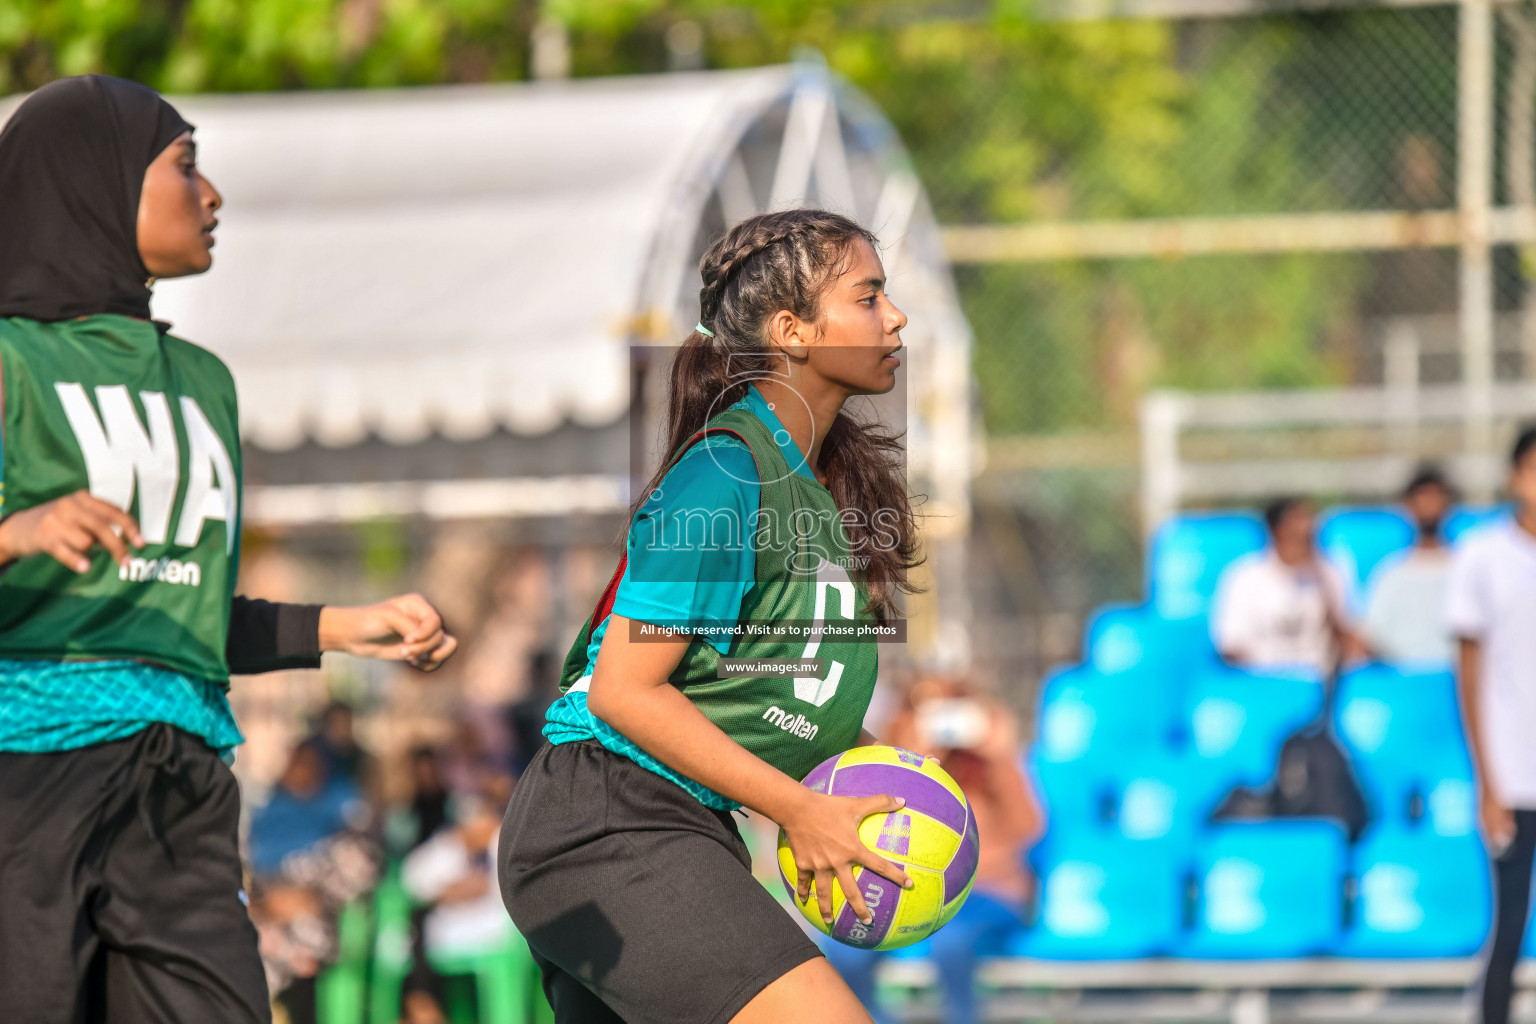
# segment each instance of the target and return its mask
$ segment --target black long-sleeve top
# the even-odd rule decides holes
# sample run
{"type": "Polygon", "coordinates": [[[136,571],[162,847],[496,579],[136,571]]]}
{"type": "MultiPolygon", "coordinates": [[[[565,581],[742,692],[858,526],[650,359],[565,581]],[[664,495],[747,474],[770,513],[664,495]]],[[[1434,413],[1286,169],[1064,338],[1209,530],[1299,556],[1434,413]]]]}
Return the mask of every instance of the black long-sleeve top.
{"type": "Polygon", "coordinates": [[[237,596],[232,601],[226,656],[231,674],[252,674],[289,669],[320,667],[319,621],[322,605],[277,603],[237,596]]]}

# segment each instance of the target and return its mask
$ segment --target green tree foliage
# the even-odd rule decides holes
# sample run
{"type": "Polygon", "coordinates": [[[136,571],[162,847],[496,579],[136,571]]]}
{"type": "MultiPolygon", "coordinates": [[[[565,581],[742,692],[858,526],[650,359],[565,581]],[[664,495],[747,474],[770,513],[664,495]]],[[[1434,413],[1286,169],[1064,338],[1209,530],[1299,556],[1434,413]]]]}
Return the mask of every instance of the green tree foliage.
{"type": "Polygon", "coordinates": [[[538,12],[537,0],[0,0],[0,91],[27,90],[61,75],[101,72],[133,78],[169,92],[226,91],[389,86],[518,79],[525,74],[529,33],[538,12]]]}
{"type": "MultiPolygon", "coordinates": [[[[1328,343],[1348,331],[1362,269],[1355,257],[1237,256],[965,268],[959,276],[976,337],[985,418],[993,434],[1125,427],[1133,422],[1140,395],[1151,385],[1201,389],[1315,386],[1340,382],[1348,372],[1328,343]]],[[[1143,126],[1134,141],[1073,148],[1065,137],[1052,149],[1054,170],[1033,180],[1038,212],[1051,217],[1104,218],[1191,216],[1294,210],[1300,181],[1323,207],[1339,207],[1337,191],[1309,170],[1302,156],[1309,111],[1276,88],[1301,44],[1286,24],[1254,25],[1209,42],[1208,51],[1165,90],[1154,132],[1143,126]]],[[[1167,49],[1158,53],[1162,68],[1172,69],[1167,49]]],[[[1130,107],[1127,118],[1146,116],[1130,107]]]]}
{"type": "MultiPolygon", "coordinates": [[[[0,0],[0,92],[31,88],[59,75],[99,71],[135,78],[171,92],[353,87],[515,80],[528,75],[531,34],[541,19],[558,19],[569,32],[573,72],[582,75],[661,71],[677,64],[676,26],[689,22],[709,67],[743,67],[784,60],[807,46],[879,103],[902,133],[941,220],[950,223],[1213,214],[1334,206],[1343,193],[1331,177],[1311,170],[1328,158],[1348,167],[1349,131],[1319,141],[1317,114],[1339,88],[1321,93],[1322,71],[1304,65],[1316,42],[1291,19],[1267,19],[1207,32],[1151,21],[1072,23],[1035,20],[1019,0],[958,5],[904,0],[218,0],[0,0]]],[[[1345,328],[1361,275],[1354,260],[1297,256],[961,268],[962,295],[978,337],[978,372],[989,429],[1003,434],[1124,425],[1146,386],[1226,387],[1315,384],[1338,379],[1344,370],[1319,354],[1345,328]]],[[[1420,46],[1432,45],[1434,26],[1418,26],[1420,46]]],[[[1371,26],[1344,22],[1345,36],[1371,26]]]]}

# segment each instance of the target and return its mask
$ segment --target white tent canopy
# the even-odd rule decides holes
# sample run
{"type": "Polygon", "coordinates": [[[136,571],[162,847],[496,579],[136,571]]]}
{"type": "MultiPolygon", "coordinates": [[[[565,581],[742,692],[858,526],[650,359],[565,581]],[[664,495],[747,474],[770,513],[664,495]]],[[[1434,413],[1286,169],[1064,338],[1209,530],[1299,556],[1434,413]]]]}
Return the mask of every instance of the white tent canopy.
{"type": "MultiPolygon", "coordinates": [[[[158,285],[154,313],[226,358],[239,384],[248,441],[274,451],[311,441],[339,448],[371,435],[398,444],[434,434],[469,440],[499,428],[536,435],[568,420],[594,426],[620,418],[628,407],[628,343],[671,341],[686,332],[702,206],[715,197],[729,219],[806,200],[854,213],[879,230],[910,225],[921,192],[908,173],[858,187],[856,157],[883,157],[906,170],[898,151],[849,157],[833,116],[836,90],[827,76],[777,69],[469,88],[182,98],[176,104],[198,127],[201,163],[226,197],[212,273],[158,285]],[[769,187],[752,182],[739,143],[776,112],[784,136],[769,187]]],[[[912,340],[938,327],[912,309],[912,340]]],[[[891,273],[894,290],[912,284],[891,273]]]]}
{"type": "Polygon", "coordinates": [[[918,450],[945,434],[943,463],[968,468],[968,336],[919,184],[884,119],[819,68],[774,69],[481,87],[182,98],[176,104],[197,127],[201,163],[225,196],[214,271],[200,278],[162,282],[156,287],[155,314],[225,358],[239,383],[246,439],[269,451],[311,442],[338,448],[372,437],[404,444],[435,434],[465,441],[501,429],[537,436],[568,420],[588,427],[613,422],[629,409],[629,345],[676,342],[696,317],[697,257],[712,231],[759,210],[808,203],[850,212],[883,236],[893,292],[908,312],[912,391],[924,415],[911,421],[914,469],[931,462],[918,450]]]}
{"type": "MultiPolygon", "coordinates": [[[[922,191],[894,134],[878,112],[816,65],[729,72],[643,76],[533,84],[176,98],[176,105],[197,127],[201,164],[225,196],[214,269],[202,277],[158,283],[154,314],[226,359],[239,384],[246,441],[273,452],[310,442],[341,448],[371,437],[402,445],[435,435],[462,441],[500,429],[535,437],[566,421],[592,427],[618,420],[629,407],[629,345],[674,343],[692,326],[698,252],[724,225],[762,210],[809,203],[850,213],[882,235],[892,290],[908,313],[914,395],[942,398],[950,417],[943,461],[968,465],[968,338],[922,191]]],[[[938,428],[932,401],[922,400],[911,441],[921,448],[938,428]]]]}
{"type": "Polygon", "coordinates": [[[702,145],[718,143],[734,110],[769,100],[775,76],[754,74],[549,85],[184,99],[177,104],[198,127],[201,161],[226,198],[214,269],[206,278],[162,283],[156,290],[155,313],[222,354],[240,382],[246,436],[261,447],[281,450],[311,439],[330,446],[350,445],[371,434],[399,444],[437,432],[458,439],[481,437],[499,425],[521,434],[540,434],[567,419],[594,426],[624,415],[628,401],[627,344],[644,301],[638,291],[664,218],[702,145]]]}

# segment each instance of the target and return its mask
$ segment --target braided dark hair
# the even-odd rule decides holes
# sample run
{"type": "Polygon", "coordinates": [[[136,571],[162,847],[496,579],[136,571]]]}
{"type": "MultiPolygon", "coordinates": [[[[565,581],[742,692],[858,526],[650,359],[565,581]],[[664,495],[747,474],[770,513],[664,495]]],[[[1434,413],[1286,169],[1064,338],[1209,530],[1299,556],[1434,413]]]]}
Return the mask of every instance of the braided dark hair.
{"type": "MultiPolygon", "coordinates": [[[[808,323],[820,321],[822,296],[845,268],[849,254],[860,240],[877,247],[877,237],[847,217],[821,210],[797,209],[755,216],[738,224],[712,245],[701,258],[700,324],[713,332],[713,338],[696,330],[684,342],[671,366],[666,451],[674,454],[710,417],[746,396],[751,380],[770,373],[767,327],[772,315],[786,309],[808,323]]],[[[838,507],[864,513],[843,519],[852,554],[868,559],[857,573],[868,588],[871,612],[882,620],[894,616],[896,591],[915,592],[908,573],[918,562],[915,524],[904,476],[900,436],[841,411],[823,441],[818,463],[838,507]]],[[[637,498],[636,509],[661,482],[660,469],[637,498]]]]}

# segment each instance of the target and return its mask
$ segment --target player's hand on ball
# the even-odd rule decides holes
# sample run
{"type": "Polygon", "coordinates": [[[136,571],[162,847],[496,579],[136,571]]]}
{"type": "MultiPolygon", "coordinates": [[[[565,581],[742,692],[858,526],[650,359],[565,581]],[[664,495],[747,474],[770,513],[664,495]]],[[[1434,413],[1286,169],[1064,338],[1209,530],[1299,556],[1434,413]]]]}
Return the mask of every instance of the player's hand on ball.
{"type": "Polygon", "coordinates": [[[797,874],[797,897],[801,904],[808,902],[813,883],[822,919],[830,926],[833,922],[832,886],[834,878],[860,921],[868,925],[874,918],[853,878],[853,866],[858,865],[909,889],[913,884],[904,871],[864,845],[858,834],[859,824],[870,815],[896,811],[906,805],[903,799],[887,795],[856,798],[829,796],[807,790],[796,812],[780,823],[794,857],[797,874]]]}
{"type": "Polygon", "coordinates": [[[416,594],[408,594],[364,607],[326,607],[321,611],[320,632],[322,650],[341,651],[358,657],[405,662],[424,671],[433,671],[449,658],[457,647],[457,639],[447,631],[440,614],[426,599],[416,594]]]}
{"type": "Polygon", "coordinates": [[[124,511],[91,495],[88,490],[81,490],[47,503],[20,511],[0,521],[0,566],[20,558],[36,554],[49,555],[74,572],[85,573],[92,563],[89,553],[97,544],[107,551],[115,564],[120,565],[129,557],[127,544],[140,549],[145,543],[135,520],[124,511]]]}

